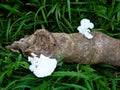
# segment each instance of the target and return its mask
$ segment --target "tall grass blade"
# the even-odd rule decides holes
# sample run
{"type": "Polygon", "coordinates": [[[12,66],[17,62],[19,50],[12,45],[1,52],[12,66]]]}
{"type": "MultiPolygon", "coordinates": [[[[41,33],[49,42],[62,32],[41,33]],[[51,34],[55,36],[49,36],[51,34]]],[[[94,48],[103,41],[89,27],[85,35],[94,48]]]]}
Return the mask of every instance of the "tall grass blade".
{"type": "Polygon", "coordinates": [[[72,84],[63,83],[63,85],[68,86],[70,88],[79,89],[84,90],[88,90],[88,89],[80,85],[72,84]]]}
{"type": "Polygon", "coordinates": [[[88,77],[82,73],[71,71],[73,72],[67,71],[60,71],[56,72],[53,72],[55,73],[51,76],[60,76],[62,77],[65,76],[63,77],[67,76],[72,77],[76,77],[88,79],[90,77],[88,77]]]}
{"type": "Polygon", "coordinates": [[[70,0],[67,0],[67,4],[68,10],[68,14],[70,22],[71,22],[71,9],[70,4],[70,0]]]}
{"type": "Polygon", "coordinates": [[[48,12],[47,17],[48,17],[52,14],[54,14],[52,13],[56,11],[55,10],[58,5],[58,3],[55,4],[55,5],[51,7],[50,11],[48,12]]]}
{"type": "Polygon", "coordinates": [[[11,87],[14,87],[15,83],[19,80],[15,80],[11,82],[5,87],[5,90],[9,90],[13,88],[11,87]]]}
{"type": "Polygon", "coordinates": [[[8,20],[8,21],[6,33],[6,39],[7,43],[10,37],[11,39],[11,27],[10,29],[11,23],[11,19],[8,20]]]}
{"type": "Polygon", "coordinates": [[[12,6],[1,4],[0,3],[0,7],[10,11],[10,12],[19,13],[20,13],[20,11],[16,9],[11,7],[12,6]]]}
{"type": "Polygon", "coordinates": [[[72,25],[66,18],[62,16],[63,19],[67,25],[68,25],[72,32],[74,32],[72,25]]]}
{"type": "Polygon", "coordinates": [[[14,37],[18,36],[18,35],[20,31],[21,29],[22,31],[22,27],[25,25],[25,21],[24,20],[20,22],[20,25],[16,31],[15,34],[12,35],[12,37],[14,37]]]}

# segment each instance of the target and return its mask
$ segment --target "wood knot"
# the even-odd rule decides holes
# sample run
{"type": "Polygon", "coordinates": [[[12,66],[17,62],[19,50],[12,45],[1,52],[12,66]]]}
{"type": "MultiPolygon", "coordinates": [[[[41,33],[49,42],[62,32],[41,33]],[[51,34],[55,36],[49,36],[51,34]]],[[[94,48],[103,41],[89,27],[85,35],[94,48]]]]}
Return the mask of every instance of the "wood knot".
{"type": "Polygon", "coordinates": [[[55,43],[55,41],[52,35],[46,30],[38,29],[40,30],[38,30],[33,34],[35,37],[35,39],[32,45],[30,46],[29,47],[25,52],[28,53],[29,52],[30,53],[34,53],[38,55],[39,57],[41,53],[42,54],[43,54],[47,56],[51,56],[52,52],[53,54],[55,43]]]}

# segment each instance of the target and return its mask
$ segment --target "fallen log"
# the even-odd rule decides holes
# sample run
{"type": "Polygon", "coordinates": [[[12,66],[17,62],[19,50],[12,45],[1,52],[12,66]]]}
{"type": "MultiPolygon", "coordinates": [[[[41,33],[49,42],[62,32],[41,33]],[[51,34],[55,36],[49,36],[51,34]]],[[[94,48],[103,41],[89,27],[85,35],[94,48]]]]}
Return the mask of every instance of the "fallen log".
{"type": "Polygon", "coordinates": [[[63,33],[51,33],[46,30],[41,29],[39,30],[35,30],[37,31],[33,34],[27,37],[23,38],[18,41],[15,41],[12,45],[8,45],[6,48],[11,50],[14,52],[22,52],[25,57],[27,57],[31,55],[31,53],[34,53],[39,56],[38,57],[42,54],[48,57],[53,58],[57,58],[64,57],[64,62],[73,63],[90,64],[92,64],[105,63],[117,66],[120,66],[120,40],[110,37],[100,32],[94,31],[93,30],[92,34],[94,37],[94,38],[89,40],[82,35],[78,33],[69,34],[63,33]]]}

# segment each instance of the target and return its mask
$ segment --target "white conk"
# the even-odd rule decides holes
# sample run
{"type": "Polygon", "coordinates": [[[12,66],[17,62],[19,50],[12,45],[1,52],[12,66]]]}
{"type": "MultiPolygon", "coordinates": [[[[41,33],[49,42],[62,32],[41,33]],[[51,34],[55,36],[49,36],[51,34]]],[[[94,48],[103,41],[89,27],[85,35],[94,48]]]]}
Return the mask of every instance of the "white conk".
{"type": "Polygon", "coordinates": [[[87,19],[82,19],[80,22],[80,27],[79,25],[77,29],[79,32],[80,33],[86,37],[86,38],[91,39],[93,38],[93,35],[89,32],[91,31],[89,30],[94,28],[94,24],[89,21],[91,20],[87,19]]]}
{"type": "Polygon", "coordinates": [[[41,78],[44,77],[51,75],[52,73],[55,69],[57,65],[57,60],[55,59],[50,59],[50,58],[45,56],[41,54],[39,59],[38,57],[36,57],[38,56],[33,53],[31,53],[32,57],[28,57],[28,61],[32,63],[31,64],[29,68],[35,75],[36,76],[40,78],[41,76],[41,78]]]}

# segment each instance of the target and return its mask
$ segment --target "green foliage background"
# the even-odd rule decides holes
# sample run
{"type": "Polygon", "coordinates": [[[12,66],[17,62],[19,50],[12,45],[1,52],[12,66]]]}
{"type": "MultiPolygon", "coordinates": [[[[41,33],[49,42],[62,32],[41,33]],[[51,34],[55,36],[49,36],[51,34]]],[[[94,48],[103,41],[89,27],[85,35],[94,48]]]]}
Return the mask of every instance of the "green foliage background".
{"type": "Polygon", "coordinates": [[[11,51],[5,49],[5,45],[12,44],[13,41],[18,40],[26,35],[28,35],[32,34],[35,30],[40,28],[44,28],[51,32],[60,32],[71,33],[78,32],[76,29],[79,24],[81,19],[83,18],[87,18],[91,20],[95,25],[95,30],[102,32],[112,37],[120,39],[120,0],[1,0],[0,3],[0,90],[24,90],[28,89],[33,90],[120,90],[120,72],[119,67],[116,67],[105,64],[92,65],[70,64],[65,64],[65,63],[61,66],[57,67],[55,72],[50,76],[45,78],[36,78],[29,70],[29,63],[28,63],[26,58],[25,58],[20,54],[11,52],[11,51]]]}

